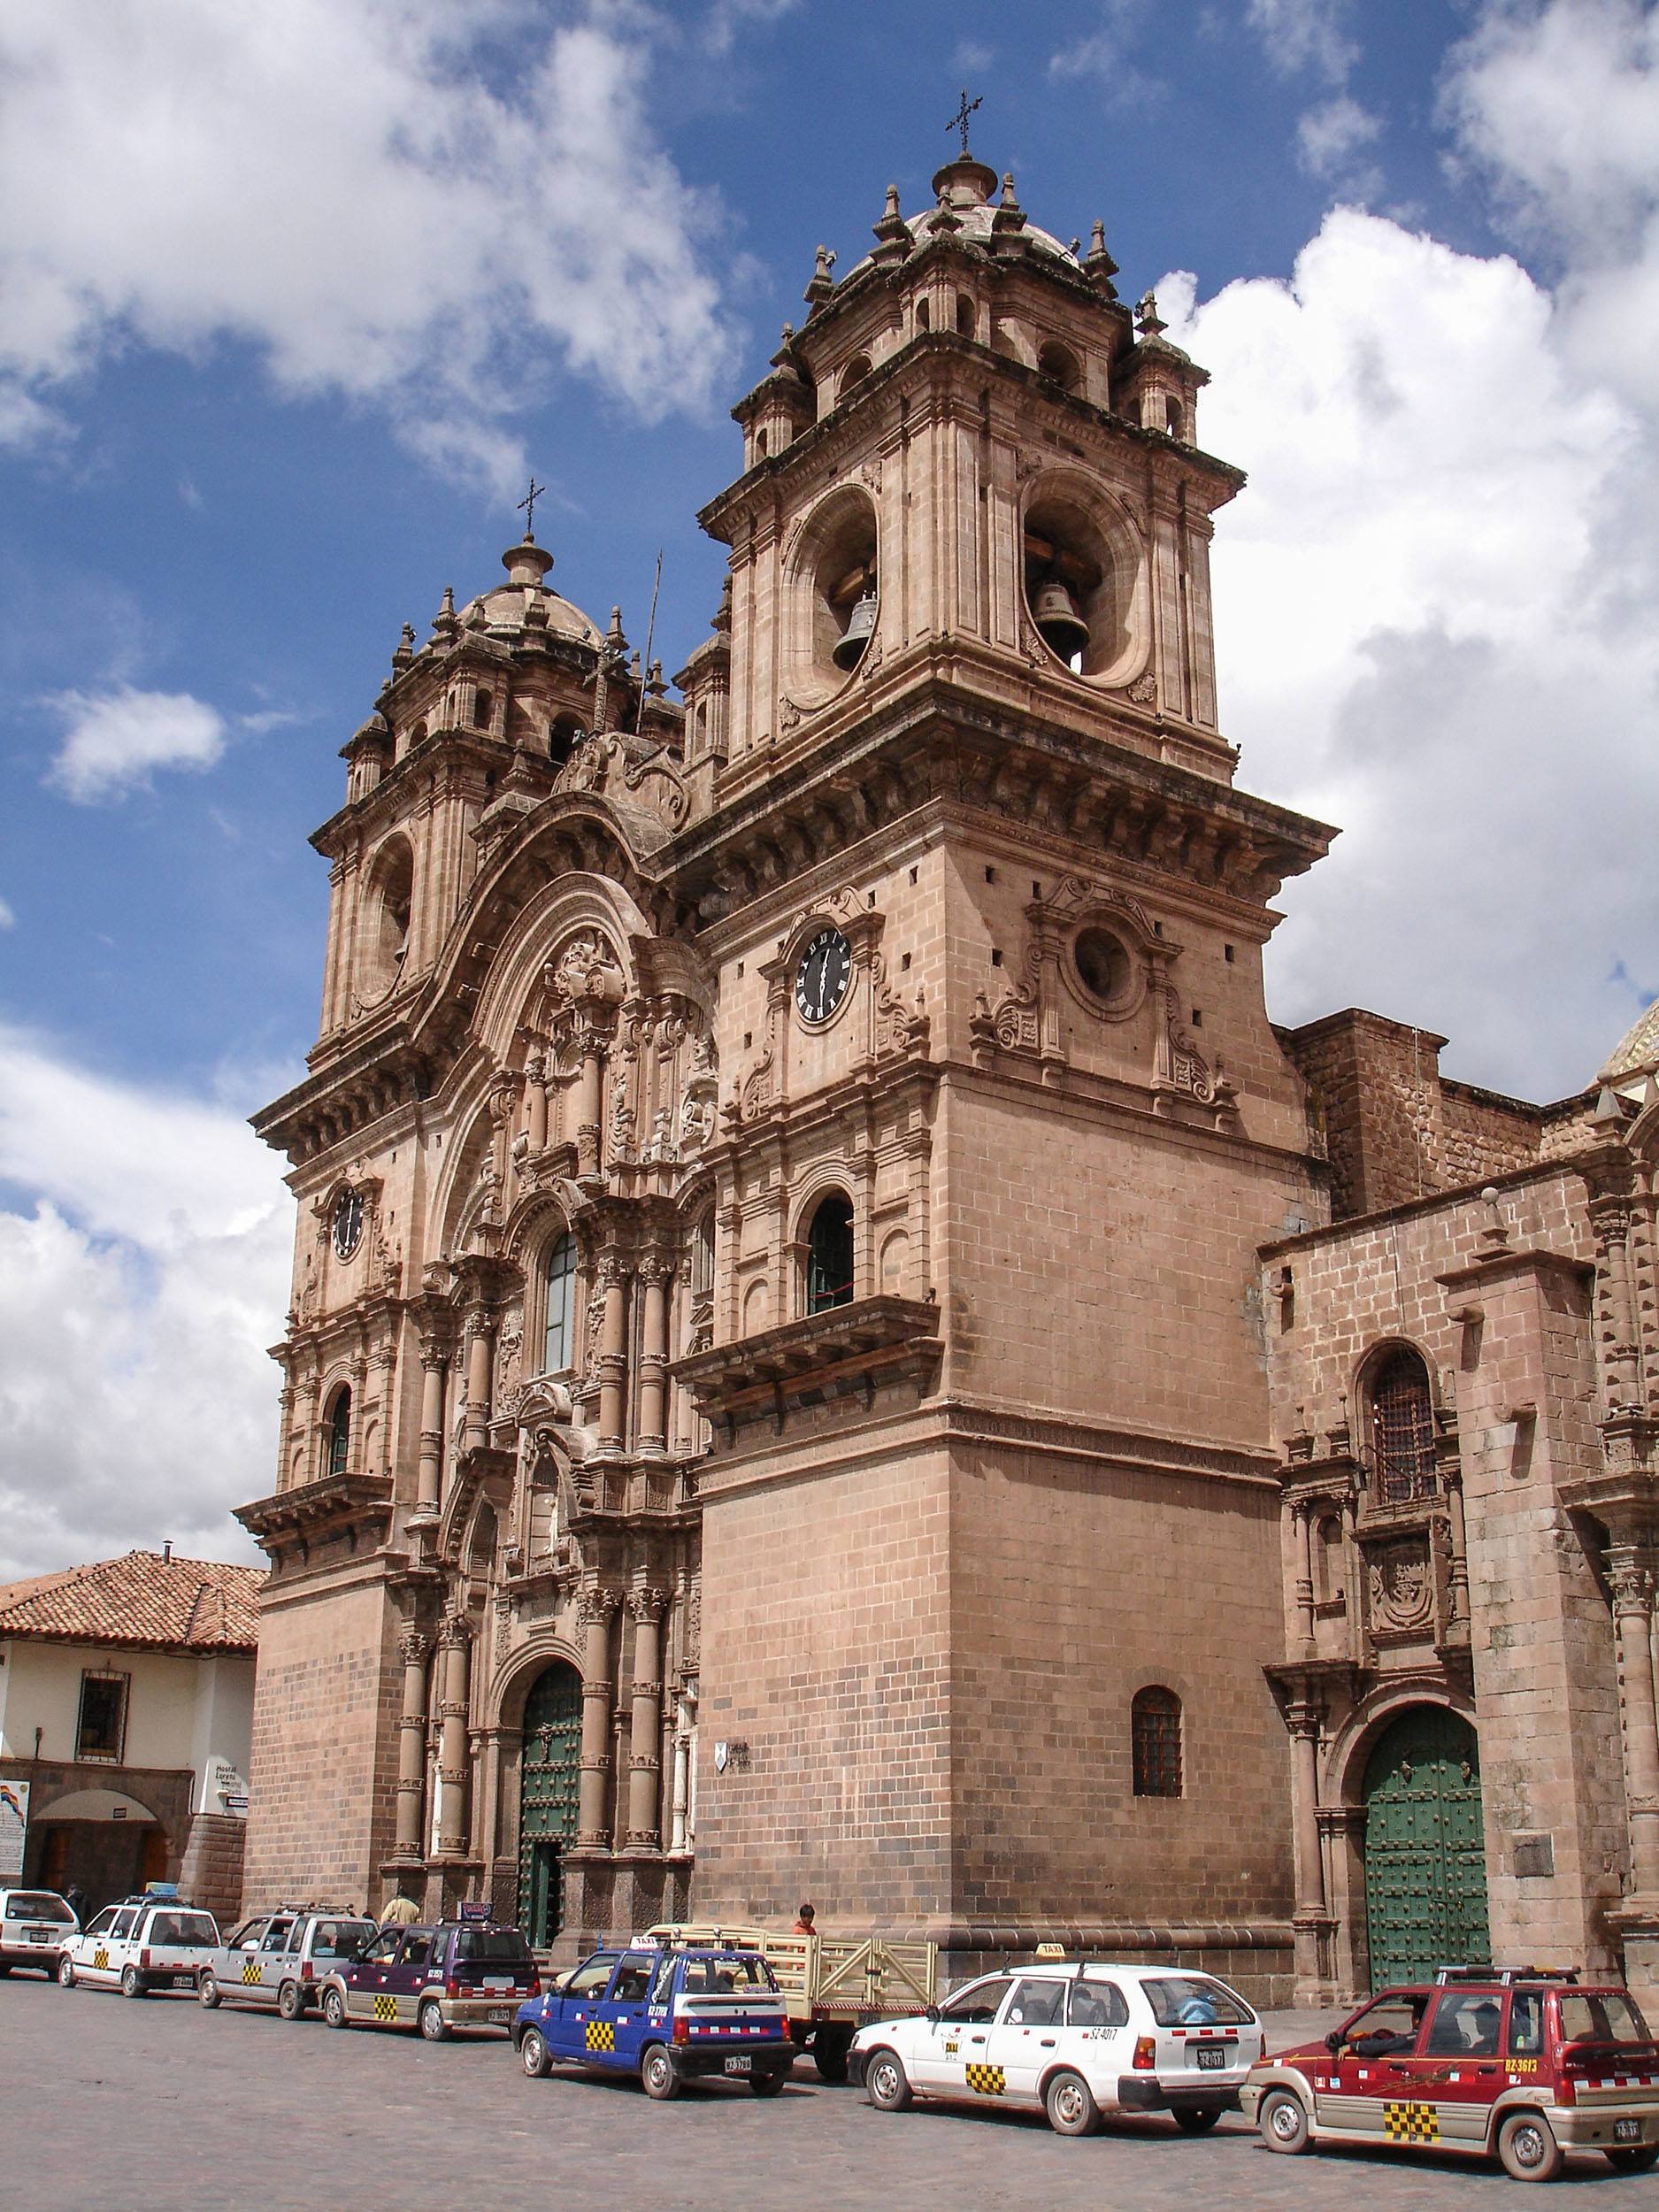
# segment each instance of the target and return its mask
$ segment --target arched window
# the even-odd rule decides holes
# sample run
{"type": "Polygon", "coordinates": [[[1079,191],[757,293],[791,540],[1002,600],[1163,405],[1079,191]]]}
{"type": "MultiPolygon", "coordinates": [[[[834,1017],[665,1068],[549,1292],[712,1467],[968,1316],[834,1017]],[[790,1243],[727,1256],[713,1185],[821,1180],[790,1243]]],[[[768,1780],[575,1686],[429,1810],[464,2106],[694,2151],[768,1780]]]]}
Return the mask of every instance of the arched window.
{"type": "Polygon", "coordinates": [[[957,294],[956,304],[956,325],[958,334],[970,338],[974,336],[976,326],[976,311],[974,300],[968,294],[957,294]]]}
{"type": "Polygon", "coordinates": [[[869,355],[861,352],[853,357],[842,372],[838,388],[839,396],[843,398],[857,385],[871,375],[872,365],[869,355]]]}
{"type": "Polygon", "coordinates": [[[487,689],[480,688],[474,694],[473,707],[473,723],[475,727],[485,729],[489,727],[492,720],[494,703],[492,694],[487,689]]]}
{"type": "Polygon", "coordinates": [[[334,1394],[328,1416],[326,1432],[326,1473],[330,1478],[343,1475],[347,1470],[350,1435],[351,1393],[349,1386],[342,1386],[334,1394]]]}
{"type": "Polygon", "coordinates": [[[1177,441],[1184,441],[1186,434],[1184,415],[1180,402],[1173,397],[1167,397],[1165,403],[1166,426],[1169,436],[1177,441]]]}
{"type": "Polygon", "coordinates": [[[836,1192],[825,1198],[815,1211],[809,1232],[807,1266],[807,1311],[810,1316],[851,1302],[853,1294],[853,1209],[845,1195],[836,1192]]]}
{"type": "Polygon", "coordinates": [[[369,888],[365,977],[372,988],[388,991],[399,980],[407,952],[412,905],[413,856],[406,839],[394,836],[379,850],[373,862],[369,888]]]}
{"type": "Polygon", "coordinates": [[[1075,391],[1080,383],[1080,369],[1076,357],[1070,349],[1057,341],[1049,340],[1040,348],[1037,364],[1039,374],[1058,384],[1068,393],[1075,391]]]}
{"type": "Polygon", "coordinates": [[[1174,1693],[1162,1686],[1148,1686],[1136,1693],[1131,1708],[1133,1786],[1135,1796],[1179,1798],[1182,1793],[1181,1701],[1174,1693]]]}
{"type": "Polygon", "coordinates": [[[574,1239],[566,1232],[549,1247],[544,1268],[545,1314],[543,1372],[552,1374],[565,1371],[573,1365],[576,1276],[576,1250],[574,1239]]]}
{"type": "Polygon", "coordinates": [[[1377,1491],[1384,1502],[1395,1502],[1432,1494],[1436,1487],[1433,1410],[1428,1370],[1420,1356],[1408,1348],[1390,1351],[1376,1369],[1371,1384],[1372,1452],[1377,1491]]]}
{"type": "Polygon", "coordinates": [[[555,717],[550,726],[549,736],[549,756],[555,764],[562,764],[569,758],[572,747],[582,731],[580,722],[575,715],[565,714],[555,717]]]}
{"type": "Polygon", "coordinates": [[[917,301],[915,312],[917,326],[922,333],[931,330],[931,301],[924,296],[917,301]]]}

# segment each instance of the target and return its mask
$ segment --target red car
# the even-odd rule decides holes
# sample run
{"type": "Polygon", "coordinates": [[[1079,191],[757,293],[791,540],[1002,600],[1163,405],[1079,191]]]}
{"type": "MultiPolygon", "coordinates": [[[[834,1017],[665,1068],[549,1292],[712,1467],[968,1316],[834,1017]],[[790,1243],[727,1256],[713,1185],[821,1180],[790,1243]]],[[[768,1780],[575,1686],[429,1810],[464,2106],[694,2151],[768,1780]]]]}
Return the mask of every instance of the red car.
{"type": "Polygon", "coordinates": [[[1319,2142],[1380,2143],[1497,2157],[1511,2177],[1529,2182],[1554,2179],[1569,2151],[1598,2151],[1619,2172],[1644,2171],[1659,2162],[1659,2050],[1630,1993],[1623,1987],[1580,1985],[1574,1974],[1446,1968],[1432,1985],[1391,1990],[1378,1995],[1324,2040],[1258,2061],[1240,2093],[1240,2109],[1274,2151],[1295,2154],[1319,2142]]]}

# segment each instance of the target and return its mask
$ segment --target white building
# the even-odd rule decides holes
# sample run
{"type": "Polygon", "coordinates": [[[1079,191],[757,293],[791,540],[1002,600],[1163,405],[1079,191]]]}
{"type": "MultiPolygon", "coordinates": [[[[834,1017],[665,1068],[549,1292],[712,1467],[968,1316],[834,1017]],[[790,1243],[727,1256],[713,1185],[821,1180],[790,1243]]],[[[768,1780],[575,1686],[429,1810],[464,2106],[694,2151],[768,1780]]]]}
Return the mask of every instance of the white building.
{"type": "Polygon", "coordinates": [[[0,1779],[29,1786],[22,1878],[60,1891],[78,1884],[92,1909],[150,1879],[176,1879],[196,1903],[234,1914],[240,1893],[261,1571],[242,1566],[173,1557],[170,1548],[120,1557],[0,1587],[0,1779]]]}

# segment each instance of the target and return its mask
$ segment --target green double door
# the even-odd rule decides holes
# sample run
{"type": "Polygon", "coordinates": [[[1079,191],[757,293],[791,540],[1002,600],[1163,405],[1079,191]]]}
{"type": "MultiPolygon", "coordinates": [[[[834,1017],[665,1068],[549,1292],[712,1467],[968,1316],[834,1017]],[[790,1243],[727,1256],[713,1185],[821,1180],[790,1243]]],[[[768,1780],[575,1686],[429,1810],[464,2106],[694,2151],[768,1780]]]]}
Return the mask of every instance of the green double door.
{"type": "Polygon", "coordinates": [[[518,1921],[533,1947],[547,1947],[563,1926],[563,1858],[576,1835],[579,1794],[581,1685],[574,1668],[556,1662],[533,1685],[525,1708],[521,1763],[518,1921]]]}
{"type": "Polygon", "coordinates": [[[1365,1773],[1365,1884],[1372,1989],[1428,1979],[1439,1965],[1487,1962],[1490,1949],[1478,1743],[1474,1731],[1460,1717],[1440,1707],[1412,1708],[1390,1724],[1373,1748],[1365,1773]]]}

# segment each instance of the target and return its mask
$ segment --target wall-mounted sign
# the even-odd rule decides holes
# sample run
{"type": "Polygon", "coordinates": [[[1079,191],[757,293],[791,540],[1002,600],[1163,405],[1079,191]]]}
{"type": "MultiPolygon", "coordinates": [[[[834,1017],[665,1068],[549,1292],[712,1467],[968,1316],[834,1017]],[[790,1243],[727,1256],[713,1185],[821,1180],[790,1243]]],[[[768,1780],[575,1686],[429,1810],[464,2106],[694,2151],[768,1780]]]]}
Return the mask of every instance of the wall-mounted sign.
{"type": "Polygon", "coordinates": [[[0,1886],[22,1880],[31,1783],[27,1781],[0,1781],[0,1886]]]}

